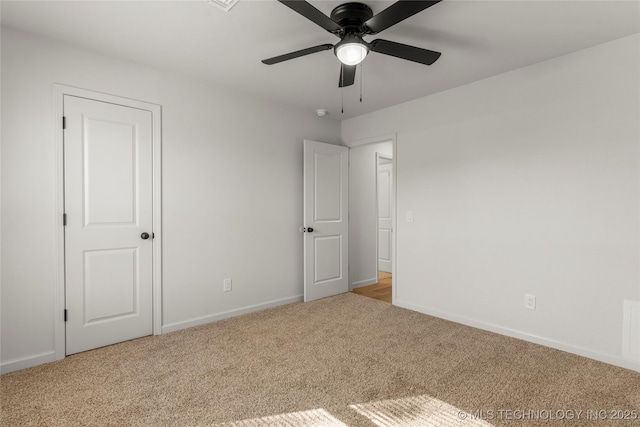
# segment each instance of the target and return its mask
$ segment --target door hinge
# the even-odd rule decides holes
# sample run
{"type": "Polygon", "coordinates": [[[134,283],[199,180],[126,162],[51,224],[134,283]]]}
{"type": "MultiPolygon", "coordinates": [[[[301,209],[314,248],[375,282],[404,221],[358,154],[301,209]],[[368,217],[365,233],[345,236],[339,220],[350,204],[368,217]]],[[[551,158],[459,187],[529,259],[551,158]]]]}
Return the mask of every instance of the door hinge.
{"type": "Polygon", "coordinates": [[[64,115],[62,118],[62,129],[66,129],[66,118],[64,115]]]}
{"type": "Polygon", "coordinates": [[[67,224],[67,215],[65,212],[63,215],[63,226],[66,226],[67,224]]]}
{"type": "Polygon", "coordinates": [[[64,309],[64,320],[66,323],[68,318],[67,313],[67,309],[64,309]]]}

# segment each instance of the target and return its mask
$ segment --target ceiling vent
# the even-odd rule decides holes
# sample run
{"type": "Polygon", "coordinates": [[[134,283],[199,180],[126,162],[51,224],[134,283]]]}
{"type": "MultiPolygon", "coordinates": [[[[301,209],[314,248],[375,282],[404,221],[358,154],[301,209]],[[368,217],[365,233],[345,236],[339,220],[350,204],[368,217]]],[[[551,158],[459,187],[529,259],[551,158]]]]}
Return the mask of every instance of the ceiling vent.
{"type": "Polygon", "coordinates": [[[208,2],[217,6],[223,9],[223,10],[228,11],[236,4],[238,0],[207,0],[208,2]]]}

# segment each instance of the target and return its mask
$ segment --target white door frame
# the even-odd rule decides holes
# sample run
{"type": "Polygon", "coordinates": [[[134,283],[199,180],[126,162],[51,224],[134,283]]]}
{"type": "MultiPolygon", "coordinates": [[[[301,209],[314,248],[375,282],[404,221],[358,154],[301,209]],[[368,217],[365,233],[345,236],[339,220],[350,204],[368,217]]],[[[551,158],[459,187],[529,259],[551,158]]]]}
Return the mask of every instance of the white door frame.
{"type": "MultiPolygon", "coordinates": [[[[353,148],[364,145],[386,142],[391,142],[392,146],[392,190],[393,196],[391,205],[392,215],[392,259],[392,305],[396,303],[398,285],[400,282],[397,275],[397,225],[397,165],[397,138],[395,133],[391,134],[374,137],[352,142],[345,142],[344,145],[350,148],[353,148]]],[[[376,267],[377,265],[377,253],[378,249],[377,244],[377,222],[376,225],[376,267]]],[[[376,200],[377,198],[377,186],[376,188],[376,200]]]]}
{"type": "Polygon", "coordinates": [[[141,109],[152,113],[153,187],[153,229],[154,237],[152,241],[153,249],[152,268],[153,288],[153,335],[161,335],[162,317],[162,264],[161,175],[161,105],[154,104],[59,84],[54,84],[53,98],[54,138],[56,158],[55,171],[55,180],[56,204],[54,217],[56,234],[57,274],[55,286],[54,303],[55,360],[65,359],[65,324],[64,320],[65,298],[65,255],[63,215],[64,211],[64,136],[62,124],[64,96],[69,95],[79,97],[141,109]]]}

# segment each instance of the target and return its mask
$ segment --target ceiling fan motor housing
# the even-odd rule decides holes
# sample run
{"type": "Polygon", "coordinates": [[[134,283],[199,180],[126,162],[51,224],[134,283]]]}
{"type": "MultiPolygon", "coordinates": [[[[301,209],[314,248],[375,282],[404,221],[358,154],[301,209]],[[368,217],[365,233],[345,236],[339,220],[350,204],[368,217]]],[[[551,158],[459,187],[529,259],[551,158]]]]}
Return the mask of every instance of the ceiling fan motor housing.
{"type": "Polygon", "coordinates": [[[330,18],[339,25],[341,26],[344,32],[336,35],[341,36],[347,34],[352,34],[361,36],[367,34],[364,23],[373,17],[373,12],[369,6],[361,3],[352,2],[343,4],[335,8],[331,13],[330,18]]]}

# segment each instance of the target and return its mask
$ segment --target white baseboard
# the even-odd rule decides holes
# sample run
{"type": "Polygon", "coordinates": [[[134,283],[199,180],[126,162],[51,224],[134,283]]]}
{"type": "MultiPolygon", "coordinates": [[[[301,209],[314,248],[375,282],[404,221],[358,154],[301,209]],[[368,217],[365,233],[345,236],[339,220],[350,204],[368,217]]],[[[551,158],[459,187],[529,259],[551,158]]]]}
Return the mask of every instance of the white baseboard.
{"type": "Polygon", "coordinates": [[[28,356],[21,358],[7,360],[0,363],[0,373],[3,374],[28,368],[33,367],[38,365],[55,361],[56,359],[54,350],[42,353],[28,356]]]}
{"type": "MultiPolygon", "coordinates": [[[[162,333],[167,333],[224,319],[240,315],[262,310],[292,303],[303,301],[303,294],[298,296],[272,301],[215,314],[166,325],[162,326],[162,333]]],[[[52,351],[0,362],[0,374],[3,374],[24,369],[51,362],[56,361],[56,354],[54,350],[52,351]]]]}
{"type": "Polygon", "coordinates": [[[473,327],[484,330],[519,339],[585,357],[620,367],[640,372],[640,360],[636,361],[625,359],[621,357],[601,353],[580,347],[539,336],[489,323],[479,321],[469,318],[448,313],[435,309],[416,305],[402,301],[395,300],[394,305],[414,311],[473,327]]]}
{"type": "Polygon", "coordinates": [[[275,300],[264,303],[244,307],[237,309],[227,311],[169,324],[162,326],[162,333],[167,333],[205,324],[229,318],[249,313],[279,306],[303,301],[303,295],[298,295],[298,296],[275,300]]]}
{"type": "Polygon", "coordinates": [[[378,279],[376,278],[372,278],[374,279],[369,279],[352,283],[351,282],[350,289],[352,290],[361,287],[373,284],[378,283],[378,279]]]}

